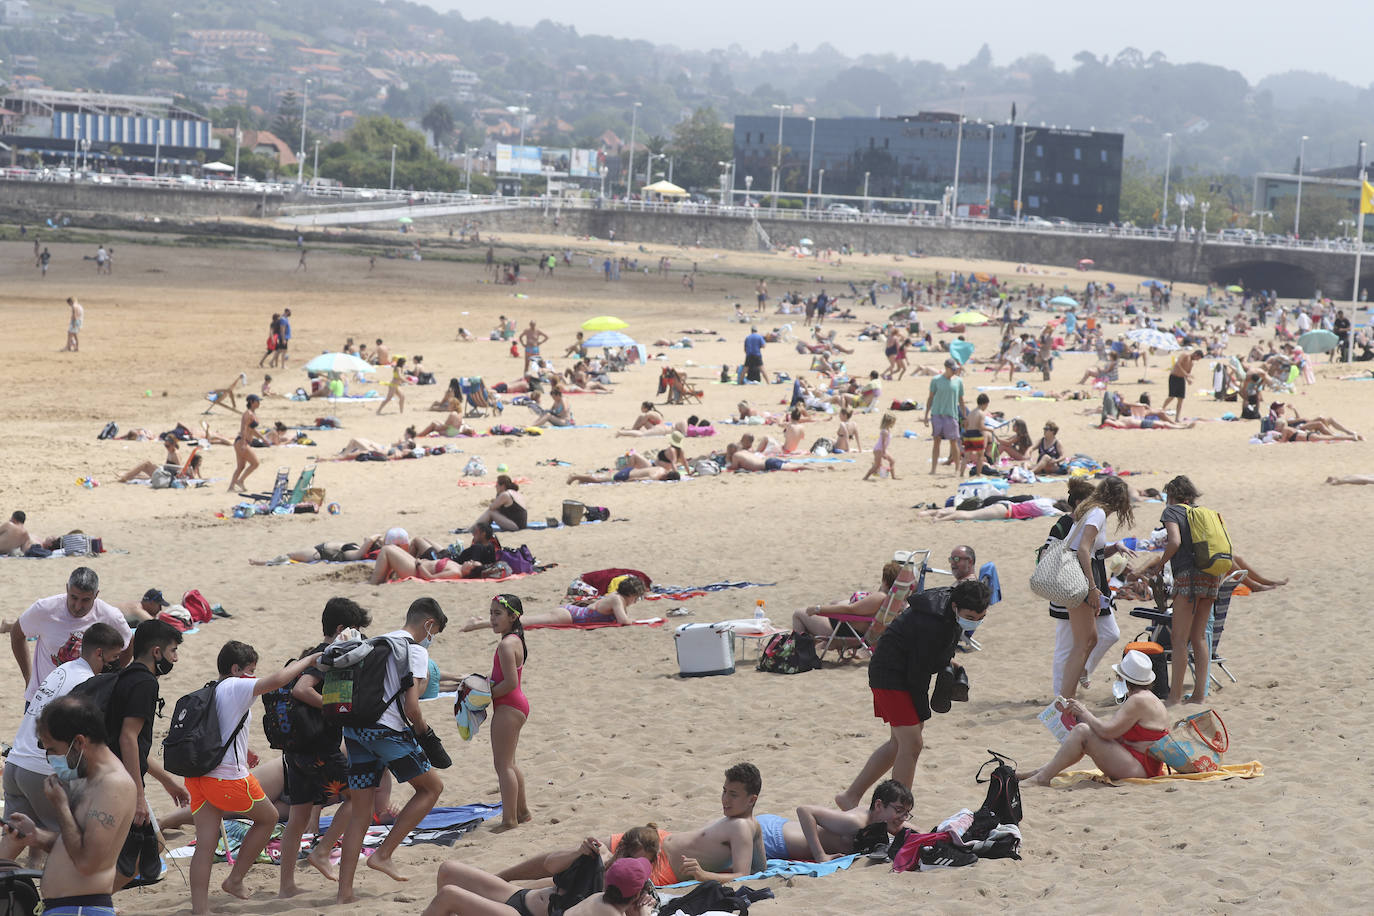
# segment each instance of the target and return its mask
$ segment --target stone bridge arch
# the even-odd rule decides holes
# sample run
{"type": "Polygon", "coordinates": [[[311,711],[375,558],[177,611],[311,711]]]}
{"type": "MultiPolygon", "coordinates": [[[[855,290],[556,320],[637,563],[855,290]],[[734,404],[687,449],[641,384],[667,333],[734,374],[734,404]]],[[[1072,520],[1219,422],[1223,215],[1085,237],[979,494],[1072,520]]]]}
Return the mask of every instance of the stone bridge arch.
{"type": "MultiPolygon", "coordinates": [[[[1311,296],[1321,285],[1318,275],[1312,270],[1303,266],[1270,259],[1249,259],[1214,265],[1209,268],[1208,280],[1215,285],[1224,286],[1238,283],[1248,289],[1275,290],[1281,298],[1303,298],[1311,296]]],[[[1323,290],[1324,294],[1330,295],[1332,291],[1323,290]]]]}

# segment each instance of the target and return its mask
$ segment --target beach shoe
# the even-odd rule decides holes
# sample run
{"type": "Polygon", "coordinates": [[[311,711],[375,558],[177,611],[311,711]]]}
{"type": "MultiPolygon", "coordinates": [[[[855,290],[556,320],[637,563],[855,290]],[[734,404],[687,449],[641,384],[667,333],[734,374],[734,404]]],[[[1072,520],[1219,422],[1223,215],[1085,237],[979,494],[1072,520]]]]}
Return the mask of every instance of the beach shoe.
{"type": "Polygon", "coordinates": [[[930,708],[937,713],[946,713],[950,711],[952,703],[952,696],[955,684],[955,674],[951,666],[947,666],[936,674],[929,702],[930,708]]]}
{"type": "Polygon", "coordinates": [[[976,854],[958,848],[948,841],[942,840],[931,846],[922,848],[920,856],[921,869],[962,867],[975,865],[979,859],[976,854]]]}
{"type": "Polygon", "coordinates": [[[666,617],[681,617],[690,615],[693,612],[689,609],[684,607],[675,607],[666,612],[666,617]]]}

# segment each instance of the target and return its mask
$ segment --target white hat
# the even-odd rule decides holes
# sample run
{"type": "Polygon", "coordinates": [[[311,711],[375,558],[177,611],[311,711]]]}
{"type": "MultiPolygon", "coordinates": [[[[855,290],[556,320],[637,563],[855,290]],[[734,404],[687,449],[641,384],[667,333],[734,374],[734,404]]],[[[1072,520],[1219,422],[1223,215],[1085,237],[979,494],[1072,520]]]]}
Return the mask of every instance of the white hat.
{"type": "Polygon", "coordinates": [[[398,527],[394,527],[387,530],[384,539],[385,545],[409,545],[410,540],[408,533],[405,529],[398,527]]]}
{"type": "Polygon", "coordinates": [[[1113,671],[1121,678],[1130,684],[1141,686],[1147,686],[1153,683],[1155,679],[1155,673],[1151,662],[1148,656],[1138,650],[1129,650],[1123,657],[1121,662],[1111,666],[1113,671]]]}

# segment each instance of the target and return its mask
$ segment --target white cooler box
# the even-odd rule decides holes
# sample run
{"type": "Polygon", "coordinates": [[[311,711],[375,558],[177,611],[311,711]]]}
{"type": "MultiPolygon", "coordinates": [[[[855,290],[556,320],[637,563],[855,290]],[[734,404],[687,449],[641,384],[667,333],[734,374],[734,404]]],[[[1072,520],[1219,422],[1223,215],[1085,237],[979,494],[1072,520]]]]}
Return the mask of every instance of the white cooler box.
{"type": "Polygon", "coordinates": [[[733,674],[735,670],[734,653],[732,637],[729,627],[719,624],[689,623],[680,625],[675,632],[676,653],[681,677],[698,677],[733,674]]]}

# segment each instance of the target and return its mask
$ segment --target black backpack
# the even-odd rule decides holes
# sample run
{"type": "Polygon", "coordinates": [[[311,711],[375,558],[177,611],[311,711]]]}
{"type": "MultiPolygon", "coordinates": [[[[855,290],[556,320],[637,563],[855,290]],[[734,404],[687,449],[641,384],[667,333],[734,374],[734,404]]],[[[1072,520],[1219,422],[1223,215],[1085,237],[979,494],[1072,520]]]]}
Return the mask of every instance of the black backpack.
{"type": "Polygon", "coordinates": [[[271,748],[289,752],[302,752],[315,750],[326,742],[328,729],[320,710],[298,701],[290,694],[297,681],[293,681],[285,686],[261,695],[264,710],[263,719],[263,731],[271,748]]]}
{"type": "Polygon", "coordinates": [[[366,640],[332,644],[318,663],[326,672],[322,688],[323,720],[330,725],[363,728],[375,727],[384,711],[402,695],[414,681],[408,663],[408,648],[411,640],[382,636],[366,640]],[[400,682],[397,692],[389,696],[385,696],[385,678],[388,667],[396,664],[400,682]]]}
{"type": "Polygon", "coordinates": [[[220,730],[215,697],[218,681],[211,681],[201,688],[181,697],[176,704],[167,736],[163,742],[163,767],[172,773],[184,777],[198,777],[207,775],[219,765],[238,734],[245,726],[249,713],[245,713],[225,743],[220,743],[220,730]]]}
{"type": "Polygon", "coordinates": [[[103,713],[108,737],[107,744],[118,754],[119,738],[123,723],[116,718],[112,708],[114,692],[121,676],[134,669],[130,665],[118,671],[98,674],[78,684],[70,691],[71,695],[87,699],[103,713]]]}
{"type": "Polygon", "coordinates": [[[989,750],[992,758],[984,763],[976,775],[975,782],[979,784],[988,782],[988,789],[984,804],[975,814],[974,823],[964,838],[984,839],[992,828],[1002,824],[1015,825],[1020,823],[1023,813],[1018,781],[1014,760],[989,750]],[[983,773],[989,765],[994,767],[988,779],[983,779],[983,773]]]}
{"type": "Polygon", "coordinates": [[[41,875],[41,871],[21,867],[16,863],[0,859],[0,916],[31,916],[42,911],[42,904],[37,882],[41,875]]]}

